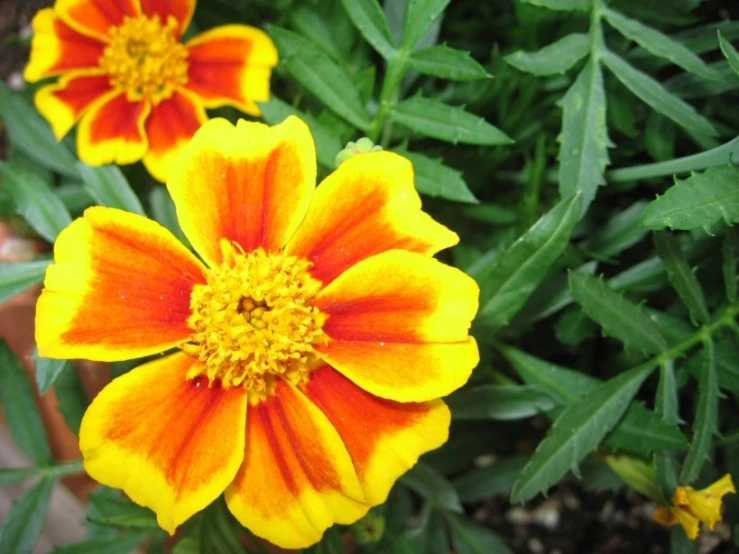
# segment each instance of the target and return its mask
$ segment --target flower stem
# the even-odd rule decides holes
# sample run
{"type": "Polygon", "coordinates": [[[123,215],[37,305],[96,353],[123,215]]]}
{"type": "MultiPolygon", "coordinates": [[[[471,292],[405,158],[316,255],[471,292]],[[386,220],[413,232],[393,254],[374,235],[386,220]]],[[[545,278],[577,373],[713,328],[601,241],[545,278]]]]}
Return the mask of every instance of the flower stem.
{"type": "Polygon", "coordinates": [[[385,147],[390,137],[383,133],[388,119],[397,100],[397,95],[399,87],[406,72],[406,62],[408,55],[408,50],[402,46],[398,51],[395,57],[389,60],[380,95],[378,109],[369,132],[368,138],[376,144],[381,137],[383,141],[385,147]]]}

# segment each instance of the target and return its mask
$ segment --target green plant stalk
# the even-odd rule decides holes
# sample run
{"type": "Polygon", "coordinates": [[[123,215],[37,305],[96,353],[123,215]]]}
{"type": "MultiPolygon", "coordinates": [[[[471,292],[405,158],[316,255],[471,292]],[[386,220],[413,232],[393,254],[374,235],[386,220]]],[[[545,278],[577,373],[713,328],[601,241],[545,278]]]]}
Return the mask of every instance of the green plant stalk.
{"type": "Polygon", "coordinates": [[[383,137],[383,146],[387,146],[390,136],[382,136],[388,119],[396,102],[397,93],[402,80],[406,73],[406,61],[409,53],[406,48],[401,47],[398,51],[396,56],[388,61],[387,70],[384,77],[378,105],[378,109],[367,137],[375,143],[383,137]]]}

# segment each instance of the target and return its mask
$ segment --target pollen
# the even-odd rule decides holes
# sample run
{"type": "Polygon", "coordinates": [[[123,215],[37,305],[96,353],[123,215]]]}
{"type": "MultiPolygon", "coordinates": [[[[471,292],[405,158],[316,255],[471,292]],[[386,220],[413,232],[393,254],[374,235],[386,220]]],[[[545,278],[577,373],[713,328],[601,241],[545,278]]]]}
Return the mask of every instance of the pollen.
{"type": "Polygon", "coordinates": [[[177,38],[177,21],[171,15],[165,24],[161,23],[159,17],[137,16],[139,17],[126,17],[120,26],[112,28],[110,32],[110,41],[100,60],[100,66],[110,77],[111,86],[115,89],[126,91],[129,100],[151,99],[156,102],[171,96],[176,88],[187,83],[188,75],[187,49],[177,38]]]}
{"type": "Polygon", "coordinates": [[[327,316],[311,304],[322,285],[309,274],[310,262],[299,258],[262,250],[245,253],[236,245],[223,241],[224,262],[210,271],[206,283],[195,287],[191,295],[190,305],[192,312],[188,323],[193,332],[182,349],[200,361],[191,371],[187,378],[206,376],[212,386],[216,382],[225,387],[240,386],[248,388],[250,400],[259,401],[269,396],[280,378],[297,385],[305,381],[317,362],[314,345],[326,342],[322,328],[327,316]]]}

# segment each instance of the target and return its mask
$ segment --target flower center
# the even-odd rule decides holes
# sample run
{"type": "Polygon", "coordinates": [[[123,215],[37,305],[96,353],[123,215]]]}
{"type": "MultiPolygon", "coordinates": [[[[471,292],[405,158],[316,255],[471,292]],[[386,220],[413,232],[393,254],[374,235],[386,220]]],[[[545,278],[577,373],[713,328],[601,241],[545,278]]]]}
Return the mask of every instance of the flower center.
{"type": "Polygon", "coordinates": [[[267,253],[261,249],[246,254],[237,246],[223,241],[224,262],[209,273],[206,284],[194,286],[190,302],[192,314],[187,322],[194,332],[182,349],[203,363],[191,370],[188,379],[206,375],[211,383],[218,381],[223,387],[242,386],[250,391],[250,401],[263,399],[273,392],[278,377],[296,384],[303,382],[318,362],[312,345],[327,341],[322,329],[327,316],[311,304],[322,285],[308,273],[310,262],[280,253],[267,253]]]}
{"type": "Polygon", "coordinates": [[[177,38],[177,22],[174,17],[169,17],[165,25],[161,24],[158,15],[151,18],[140,16],[134,18],[126,17],[122,25],[111,29],[110,40],[100,60],[100,67],[108,73],[113,87],[126,91],[130,100],[148,98],[157,101],[171,96],[176,87],[186,84],[188,77],[187,49],[177,38]]]}

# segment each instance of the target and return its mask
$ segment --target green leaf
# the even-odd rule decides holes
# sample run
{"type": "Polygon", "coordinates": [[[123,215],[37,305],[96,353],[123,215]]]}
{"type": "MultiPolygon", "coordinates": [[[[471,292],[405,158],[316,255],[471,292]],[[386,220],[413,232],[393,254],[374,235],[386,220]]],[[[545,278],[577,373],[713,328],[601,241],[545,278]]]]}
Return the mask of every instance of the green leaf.
{"type": "Polygon", "coordinates": [[[446,399],[448,405],[452,411],[453,418],[457,420],[496,420],[501,421],[522,419],[536,415],[554,408],[557,404],[544,392],[533,386],[516,386],[483,385],[463,389],[453,394],[446,399]]]}
{"type": "Polygon", "coordinates": [[[421,73],[455,81],[472,81],[491,77],[486,70],[466,52],[443,45],[438,45],[426,49],[413,52],[407,60],[408,67],[421,73]]]}
{"type": "MultiPolygon", "coordinates": [[[[719,387],[735,393],[739,393],[739,344],[730,337],[716,341],[714,347],[714,359],[719,387]]],[[[704,369],[710,361],[707,351],[704,349],[690,358],[685,366],[688,371],[698,379],[703,375],[704,369]]]]}
{"type": "Polygon", "coordinates": [[[722,270],[725,286],[727,299],[732,303],[736,302],[737,296],[737,273],[736,268],[739,257],[739,233],[732,227],[727,229],[723,243],[723,259],[722,270]]]}
{"type": "Polygon", "coordinates": [[[392,120],[405,126],[412,130],[425,135],[455,144],[459,143],[485,145],[496,145],[509,144],[513,142],[507,135],[481,118],[465,111],[462,107],[450,106],[436,100],[428,99],[417,95],[398,104],[394,109],[391,115],[392,120]]]}
{"type": "Polygon", "coordinates": [[[431,466],[422,462],[419,462],[401,478],[401,482],[434,504],[453,512],[461,513],[462,509],[457,492],[448,480],[431,466]]]}
{"type": "Polygon", "coordinates": [[[7,515],[0,531],[0,552],[7,553],[30,553],[38,541],[45,520],[55,483],[54,479],[44,478],[27,491],[15,502],[7,515]]]}
{"type": "Polygon", "coordinates": [[[579,195],[561,201],[546,214],[541,217],[528,231],[498,257],[493,264],[480,270],[474,275],[481,287],[479,321],[485,325],[496,329],[505,326],[519,310],[539,284],[545,279],[548,270],[559,257],[569,243],[570,235],[579,218],[579,195]]]}
{"type": "Polygon", "coordinates": [[[0,341],[0,401],[9,428],[14,437],[23,450],[35,461],[40,464],[47,464],[53,459],[46,439],[46,435],[34,396],[30,381],[26,371],[4,341],[0,341]]]}
{"type": "Polygon", "coordinates": [[[647,203],[640,201],[636,201],[623,211],[615,213],[602,227],[596,229],[582,244],[584,248],[594,251],[603,256],[614,256],[636,244],[644,238],[646,231],[637,224],[647,203]]]}
{"type": "Polygon", "coordinates": [[[23,481],[37,477],[42,477],[53,480],[74,474],[83,473],[83,465],[81,461],[72,461],[53,464],[48,466],[42,466],[19,468],[0,468],[0,487],[13,483],[23,481]]]}
{"type": "Polygon", "coordinates": [[[408,0],[408,3],[402,40],[402,47],[410,51],[428,31],[439,16],[440,16],[451,0],[408,0]]]}
{"type": "Polygon", "coordinates": [[[90,538],[80,542],[55,547],[52,554],[129,554],[133,551],[149,536],[149,532],[135,531],[118,533],[111,535],[106,535],[90,538]]]}
{"type": "Polygon", "coordinates": [[[318,162],[325,167],[332,169],[335,167],[335,159],[338,152],[342,150],[343,146],[339,141],[335,133],[328,129],[316,119],[310,115],[299,110],[277,98],[273,95],[268,102],[259,104],[264,118],[267,123],[271,125],[275,125],[280,123],[290,115],[296,115],[308,125],[315,142],[317,154],[318,162]]]}
{"type": "Polygon", "coordinates": [[[143,208],[136,194],[130,186],[119,167],[115,165],[110,165],[93,168],[80,161],[77,165],[85,189],[98,205],[117,208],[141,215],[145,215],[143,208]]]}
{"type": "Polygon", "coordinates": [[[655,110],[691,132],[712,137],[718,134],[712,123],[700,114],[691,106],[676,96],[662,85],[647,74],[635,68],[619,56],[607,50],[603,56],[604,62],[621,83],[645,103],[655,110]]]}
{"type": "Polygon", "coordinates": [[[603,12],[608,23],[626,37],[635,42],[653,55],[667,60],[688,71],[705,77],[709,79],[715,79],[719,76],[699,57],[679,41],[675,40],[651,27],[647,26],[636,20],[627,17],[613,10],[606,8],[603,12]]]}
{"type": "Polygon", "coordinates": [[[654,232],[654,240],[657,252],[662,261],[669,280],[687,308],[694,323],[709,323],[710,317],[702,288],[687,261],[677,238],[667,231],[654,232]]]}
{"type": "Polygon", "coordinates": [[[592,0],[520,0],[525,3],[558,11],[587,11],[591,9],[592,0]]]}
{"type": "Polygon", "coordinates": [[[106,513],[100,517],[88,516],[88,520],[96,524],[108,527],[123,527],[154,530],[160,529],[157,521],[156,514],[149,509],[138,505],[128,500],[121,497],[119,502],[113,504],[109,501],[106,507],[106,513]]]}
{"type": "Polygon", "coordinates": [[[3,178],[3,186],[9,190],[14,201],[16,212],[24,218],[38,234],[50,242],[54,242],[61,230],[72,222],[71,216],[62,202],[49,185],[40,174],[16,162],[6,163],[0,161],[0,174],[3,178]]]}
{"type": "Polygon", "coordinates": [[[75,165],[76,161],[69,149],[62,143],[57,141],[48,124],[34,108],[25,101],[20,95],[12,93],[2,80],[0,83],[0,118],[7,129],[11,142],[27,155],[44,167],[63,174],[72,178],[78,178],[78,173],[75,165]]]}
{"type": "Polygon", "coordinates": [[[442,160],[428,157],[422,154],[411,152],[403,148],[397,148],[396,152],[410,160],[413,164],[416,190],[423,195],[431,197],[439,197],[458,202],[469,203],[478,203],[477,199],[467,186],[460,172],[443,164],[442,160]]]}
{"type": "Polygon", "coordinates": [[[722,52],[726,58],[732,70],[739,76],[739,53],[733,46],[729,41],[724,38],[720,30],[717,30],[720,47],[722,52]]]}
{"type": "Polygon", "coordinates": [[[35,348],[32,357],[35,361],[35,374],[37,387],[41,395],[44,395],[55,382],[64,370],[71,366],[68,360],[46,358],[39,356],[35,348]]]}
{"type": "MultiPolygon", "coordinates": [[[[687,445],[687,438],[675,425],[666,423],[655,413],[649,410],[640,402],[633,402],[618,425],[607,437],[604,444],[610,448],[627,450],[639,455],[647,456],[654,452],[677,450],[687,445]]],[[[513,348],[507,347],[500,350],[517,372],[527,384],[535,386],[549,395],[563,406],[568,406],[579,400],[583,395],[591,392],[601,383],[598,379],[545,361],[513,348]]]]}
{"type": "Polygon", "coordinates": [[[59,409],[71,430],[78,434],[83,416],[89,404],[89,400],[77,371],[65,371],[60,374],[55,383],[55,391],[59,404],[59,409]]]}
{"type": "Polygon", "coordinates": [[[46,268],[51,264],[50,260],[10,263],[0,263],[0,304],[3,303],[26,290],[34,285],[42,282],[45,276],[46,268]]]}
{"type": "Polygon", "coordinates": [[[565,95],[557,103],[563,110],[562,130],[557,140],[560,144],[559,159],[560,164],[558,177],[560,194],[563,199],[579,191],[582,193],[581,213],[584,214],[596,195],[597,187],[605,184],[604,173],[606,165],[610,164],[607,149],[612,145],[607,133],[606,114],[606,99],[601,68],[598,63],[591,60],[587,63],[565,95]]]}
{"type": "Polygon", "coordinates": [[[191,520],[192,531],[188,533],[184,539],[178,542],[172,550],[172,554],[208,554],[212,553],[225,554],[246,554],[239,532],[240,527],[236,525],[234,519],[228,511],[223,500],[219,499],[204,511],[191,520]]]}
{"type": "Polygon", "coordinates": [[[271,25],[267,27],[278,48],[281,58],[281,63],[296,80],[319,99],[328,108],[359,129],[366,131],[370,125],[359,94],[350,77],[342,69],[311,41],[291,31],[271,25]]]}
{"type": "Polygon", "coordinates": [[[739,168],[731,166],[717,166],[700,173],[695,173],[683,180],[675,178],[675,184],[662,195],[648,205],[644,211],[640,223],[645,228],[656,230],[668,227],[681,230],[692,230],[701,228],[710,229],[714,224],[723,219],[729,225],[739,222],[739,168]]]}
{"type": "Polygon", "coordinates": [[[376,0],[341,0],[343,5],[351,20],[367,41],[386,59],[392,58],[397,52],[384,12],[376,0]]]}
{"type": "Polygon", "coordinates": [[[520,70],[538,76],[545,76],[563,74],[589,53],[590,49],[590,38],[587,34],[572,33],[537,51],[533,52],[518,51],[505,57],[505,61],[520,70]]]}
{"type": "Polygon", "coordinates": [[[518,455],[498,461],[487,467],[477,468],[454,480],[453,484],[462,502],[476,502],[493,496],[509,493],[518,475],[528,460],[528,456],[518,455]]]}
{"type": "Polygon", "coordinates": [[[602,280],[583,273],[570,272],[569,277],[570,291],[574,300],[581,306],[587,315],[601,326],[604,333],[623,342],[627,349],[635,350],[647,354],[657,354],[667,349],[668,345],[655,323],[651,320],[642,307],[633,303],[607,285],[602,280]]]}
{"type": "Polygon", "coordinates": [[[487,527],[470,520],[470,519],[449,514],[447,518],[450,524],[451,536],[455,554],[513,554],[513,551],[508,547],[503,539],[487,527]]]}
{"type": "Polygon", "coordinates": [[[165,187],[155,186],[152,190],[149,198],[152,214],[154,219],[165,227],[176,236],[179,240],[185,244],[190,244],[182,231],[177,218],[176,209],[173,201],[165,187]]]}
{"type": "Polygon", "coordinates": [[[576,471],[578,465],[583,458],[595,449],[606,435],[620,420],[640,386],[652,371],[652,367],[637,367],[599,385],[581,399],[568,406],[552,426],[547,436],[540,444],[529,462],[522,471],[512,491],[512,502],[523,502],[541,492],[545,492],[571,469],[576,471]]]}
{"type": "Polygon", "coordinates": [[[704,342],[705,356],[705,361],[699,381],[698,394],[698,400],[695,417],[693,424],[693,439],[680,476],[680,483],[684,485],[693,483],[698,477],[707,460],[710,456],[713,438],[718,428],[718,403],[719,393],[713,342],[709,336],[704,342]]]}

